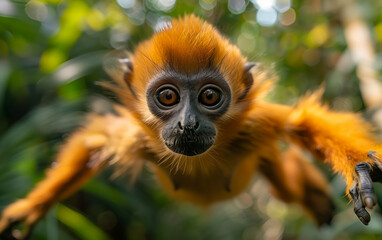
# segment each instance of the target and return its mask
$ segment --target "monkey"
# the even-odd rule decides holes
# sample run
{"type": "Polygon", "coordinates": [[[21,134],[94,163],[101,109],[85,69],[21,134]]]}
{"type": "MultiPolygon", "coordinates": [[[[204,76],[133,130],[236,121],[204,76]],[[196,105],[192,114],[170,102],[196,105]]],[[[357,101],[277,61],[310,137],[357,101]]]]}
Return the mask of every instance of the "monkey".
{"type": "Polygon", "coordinates": [[[122,174],[127,171],[134,175],[138,175],[143,165],[149,165],[165,192],[175,199],[188,201],[201,206],[209,206],[214,203],[231,199],[244,191],[256,173],[262,174],[269,182],[275,196],[288,203],[296,203],[303,207],[318,225],[329,224],[334,214],[334,207],[327,181],[314,165],[307,161],[301,151],[306,150],[318,159],[330,164],[334,171],[344,176],[350,198],[354,200],[354,211],[361,222],[367,225],[371,219],[366,207],[371,209],[377,204],[372,183],[382,181],[381,147],[373,134],[373,127],[357,114],[330,110],[326,104],[321,103],[322,90],[307,94],[294,106],[267,102],[264,97],[271,89],[274,81],[254,63],[247,60],[236,46],[232,44],[210,24],[191,14],[174,20],[147,40],[139,44],[132,53],[120,52],[110,54],[105,61],[105,70],[114,81],[101,83],[105,88],[110,89],[120,101],[114,104],[114,113],[100,114],[90,114],[85,125],[72,133],[63,144],[56,158],[56,163],[47,172],[46,177],[23,199],[18,200],[3,209],[0,221],[0,232],[3,236],[11,234],[13,226],[19,222],[24,222],[23,237],[28,237],[33,227],[49,210],[55,203],[64,199],[81,187],[87,180],[108,166],[114,166],[117,173],[122,174]],[[281,151],[280,140],[287,142],[292,147],[281,151]]]}

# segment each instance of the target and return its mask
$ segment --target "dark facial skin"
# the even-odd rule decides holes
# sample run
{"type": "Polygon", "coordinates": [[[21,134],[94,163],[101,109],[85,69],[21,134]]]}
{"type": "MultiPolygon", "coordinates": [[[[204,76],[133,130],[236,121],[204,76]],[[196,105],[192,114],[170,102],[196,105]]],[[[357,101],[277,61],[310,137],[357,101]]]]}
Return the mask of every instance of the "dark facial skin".
{"type": "Polygon", "coordinates": [[[214,122],[227,111],[231,101],[231,91],[229,86],[221,74],[213,70],[205,70],[193,75],[188,75],[179,73],[173,70],[166,70],[155,76],[149,85],[146,94],[149,110],[156,116],[165,122],[162,134],[165,144],[169,149],[176,153],[188,156],[193,156],[204,153],[214,144],[216,133],[214,122]]]}

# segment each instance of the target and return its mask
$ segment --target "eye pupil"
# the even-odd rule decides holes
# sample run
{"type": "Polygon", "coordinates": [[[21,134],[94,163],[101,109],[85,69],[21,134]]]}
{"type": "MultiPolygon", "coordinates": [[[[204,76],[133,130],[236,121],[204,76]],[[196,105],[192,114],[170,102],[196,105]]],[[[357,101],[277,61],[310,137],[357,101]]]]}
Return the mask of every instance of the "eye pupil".
{"type": "Polygon", "coordinates": [[[207,90],[206,91],[206,97],[208,100],[212,100],[214,96],[213,92],[209,89],[207,90]]]}
{"type": "Polygon", "coordinates": [[[169,91],[167,89],[166,94],[166,98],[167,100],[171,100],[173,98],[173,94],[169,91]]]}

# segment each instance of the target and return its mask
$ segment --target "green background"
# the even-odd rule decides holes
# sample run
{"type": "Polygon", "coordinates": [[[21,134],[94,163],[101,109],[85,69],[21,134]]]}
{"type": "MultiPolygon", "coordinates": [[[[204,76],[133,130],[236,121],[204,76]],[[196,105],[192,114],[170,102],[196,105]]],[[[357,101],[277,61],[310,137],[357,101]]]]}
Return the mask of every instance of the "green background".
{"type": "MultiPolygon", "coordinates": [[[[345,8],[352,7],[358,11],[369,32],[376,56],[376,62],[373,66],[379,80],[382,67],[382,1],[293,0],[287,13],[277,12],[278,20],[272,26],[262,26],[257,18],[260,9],[254,2],[235,0],[226,1],[202,0],[179,1],[171,0],[122,1],[104,0],[46,0],[18,1],[0,0],[0,210],[16,199],[24,196],[44,175],[44,170],[49,167],[62,142],[70,131],[80,125],[86,112],[101,109],[116,98],[95,83],[108,78],[102,69],[102,56],[111,50],[124,48],[132,51],[139,42],[150,37],[161,22],[189,13],[193,13],[211,22],[240,49],[249,60],[259,62],[273,73],[279,76],[278,84],[269,97],[270,101],[292,104],[307,91],[317,89],[325,83],[326,92],[324,98],[334,109],[359,111],[370,119],[372,114],[363,101],[355,65],[350,56],[344,32],[344,23],[340,13],[345,8]]],[[[214,206],[207,212],[186,203],[175,202],[167,197],[156,184],[153,175],[146,168],[135,184],[130,185],[127,177],[110,180],[112,169],[108,169],[92,180],[77,193],[53,208],[37,226],[31,239],[86,239],[90,240],[105,239],[209,239],[244,239],[382,239],[382,220],[380,207],[373,211],[371,224],[366,228],[358,221],[344,192],[345,186],[341,177],[332,174],[327,166],[319,164],[331,182],[336,208],[336,215],[331,226],[317,228],[298,206],[285,204],[271,197],[266,182],[260,177],[256,177],[246,192],[234,200],[214,206]]],[[[378,200],[382,200],[382,187],[376,185],[378,200]]],[[[277,3],[289,3],[284,0],[277,3]]]]}

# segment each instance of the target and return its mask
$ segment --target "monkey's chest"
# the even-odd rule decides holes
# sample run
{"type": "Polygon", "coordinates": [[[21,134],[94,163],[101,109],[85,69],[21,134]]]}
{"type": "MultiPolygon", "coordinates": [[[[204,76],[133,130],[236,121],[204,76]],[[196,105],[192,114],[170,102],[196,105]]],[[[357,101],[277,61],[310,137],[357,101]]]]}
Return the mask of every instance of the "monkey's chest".
{"type": "Polygon", "coordinates": [[[247,187],[253,175],[256,168],[256,161],[249,159],[244,160],[237,164],[234,169],[228,170],[224,170],[217,168],[204,172],[202,171],[198,172],[196,171],[192,174],[185,174],[181,172],[174,174],[169,173],[159,167],[156,167],[156,173],[161,184],[170,196],[176,199],[188,201],[200,205],[208,205],[215,202],[229,199],[235,197],[247,187]]]}

